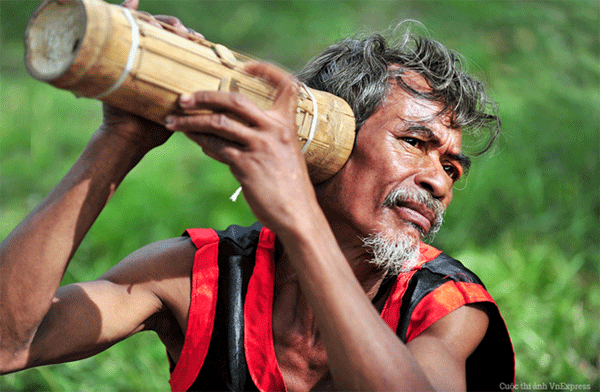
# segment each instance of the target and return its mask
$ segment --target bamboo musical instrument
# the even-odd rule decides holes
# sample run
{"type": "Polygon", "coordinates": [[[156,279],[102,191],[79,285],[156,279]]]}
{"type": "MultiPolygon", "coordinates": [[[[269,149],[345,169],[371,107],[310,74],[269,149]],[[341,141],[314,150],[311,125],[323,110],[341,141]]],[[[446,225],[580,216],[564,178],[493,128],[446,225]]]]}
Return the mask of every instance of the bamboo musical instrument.
{"type": "MultiPolygon", "coordinates": [[[[274,88],[265,81],[247,74],[241,68],[249,59],[222,46],[193,36],[183,37],[173,32],[173,28],[165,23],[158,27],[151,24],[147,15],[98,0],[44,0],[32,15],[25,33],[25,62],[28,72],[36,79],[85,97],[96,99],[162,124],[167,115],[178,111],[177,99],[181,94],[204,90],[236,91],[246,96],[263,109],[269,108],[273,102],[274,88]]],[[[351,152],[354,140],[354,116],[348,104],[337,96],[305,87],[300,93],[296,117],[299,143],[304,152],[312,182],[319,183],[329,178],[343,166],[351,152]]]]}

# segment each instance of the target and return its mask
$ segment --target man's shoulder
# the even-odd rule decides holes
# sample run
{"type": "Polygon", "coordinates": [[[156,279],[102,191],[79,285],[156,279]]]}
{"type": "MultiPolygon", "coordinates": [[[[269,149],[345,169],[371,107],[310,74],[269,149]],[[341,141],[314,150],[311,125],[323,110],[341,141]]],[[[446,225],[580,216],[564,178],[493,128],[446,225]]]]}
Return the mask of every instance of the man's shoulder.
{"type": "Polygon", "coordinates": [[[190,256],[193,260],[194,247],[189,238],[183,237],[175,237],[154,242],[139,249],[128,256],[104,274],[104,277],[109,276],[120,276],[127,277],[135,271],[143,271],[145,275],[157,275],[174,274],[174,276],[178,276],[177,270],[183,271],[187,269],[190,263],[190,256]]]}
{"type": "Polygon", "coordinates": [[[438,250],[434,253],[430,246],[429,255],[435,255],[422,260],[412,273],[403,295],[400,313],[402,315],[397,330],[399,336],[405,341],[410,341],[435,322],[461,306],[476,303],[487,303],[495,307],[494,302],[479,277],[459,261],[438,250]]]}
{"type": "Polygon", "coordinates": [[[209,244],[219,242],[225,242],[243,252],[251,251],[255,247],[259,240],[261,233],[268,230],[263,227],[260,223],[257,222],[250,226],[230,225],[224,230],[217,230],[209,228],[199,228],[187,229],[182,236],[190,238],[196,247],[200,248],[209,244]]]}
{"type": "Polygon", "coordinates": [[[424,301],[433,307],[440,303],[444,309],[448,306],[443,302],[449,302],[453,303],[464,302],[463,304],[474,302],[494,302],[480,278],[460,261],[430,246],[427,251],[429,257],[424,258],[422,253],[422,260],[415,269],[408,283],[404,298],[403,305],[405,313],[411,314],[417,306],[423,306],[424,301]]]}
{"type": "MultiPolygon", "coordinates": [[[[415,278],[422,278],[424,275],[434,279],[440,283],[451,280],[457,282],[461,282],[476,283],[483,286],[482,282],[478,276],[461,262],[445,253],[432,247],[428,246],[427,253],[429,256],[419,265],[418,270],[415,274],[415,278]]],[[[423,251],[421,253],[423,256],[423,251]]]]}

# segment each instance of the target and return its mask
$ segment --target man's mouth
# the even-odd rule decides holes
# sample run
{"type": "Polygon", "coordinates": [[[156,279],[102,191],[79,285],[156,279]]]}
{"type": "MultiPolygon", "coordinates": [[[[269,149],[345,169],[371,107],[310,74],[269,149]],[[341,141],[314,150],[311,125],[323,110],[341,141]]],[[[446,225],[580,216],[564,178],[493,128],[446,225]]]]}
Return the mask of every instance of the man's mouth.
{"type": "Polygon", "coordinates": [[[401,202],[395,206],[395,207],[402,218],[407,221],[417,226],[422,235],[426,235],[435,223],[435,214],[429,209],[423,205],[413,202],[401,202]]]}
{"type": "Polygon", "coordinates": [[[384,202],[383,205],[392,209],[397,212],[401,219],[409,223],[413,226],[424,236],[436,233],[441,225],[443,213],[443,207],[440,202],[429,195],[418,191],[397,188],[390,193],[384,202]]]}

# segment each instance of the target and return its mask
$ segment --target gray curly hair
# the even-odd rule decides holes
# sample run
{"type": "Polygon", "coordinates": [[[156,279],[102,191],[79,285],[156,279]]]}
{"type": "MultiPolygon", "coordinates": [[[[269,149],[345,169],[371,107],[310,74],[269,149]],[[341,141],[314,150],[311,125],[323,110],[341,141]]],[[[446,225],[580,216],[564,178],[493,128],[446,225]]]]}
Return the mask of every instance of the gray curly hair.
{"type": "Polygon", "coordinates": [[[490,149],[499,135],[501,127],[495,103],[486,95],[482,82],[465,72],[461,56],[435,40],[418,35],[408,29],[398,44],[392,48],[381,34],[376,34],[360,39],[350,38],[334,44],[310,61],[298,74],[298,78],[310,87],[331,93],[346,100],[354,111],[357,131],[379,106],[386,95],[390,78],[394,78],[402,89],[413,96],[443,103],[443,108],[438,115],[451,113],[452,128],[461,128],[464,134],[472,136],[476,145],[474,155],[481,155],[490,149]],[[431,87],[431,91],[425,92],[415,90],[405,83],[401,75],[408,71],[414,71],[421,75],[431,87]],[[390,65],[399,65],[398,69],[390,70],[390,65]]]}

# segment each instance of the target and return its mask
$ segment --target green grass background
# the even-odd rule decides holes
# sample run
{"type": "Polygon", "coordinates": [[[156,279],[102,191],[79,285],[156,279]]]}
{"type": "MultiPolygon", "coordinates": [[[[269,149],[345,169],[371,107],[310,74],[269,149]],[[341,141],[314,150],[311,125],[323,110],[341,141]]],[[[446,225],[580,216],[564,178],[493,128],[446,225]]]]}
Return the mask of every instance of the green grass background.
{"type": "MultiPolygon", "coordinates": [[[[377,31],[405,18],[421,20],[436,39],[465,55],[471,71],[485,80],[490,93],[499,104],[504,130],[498,149],[490,156],[476,159],[468,178],[459,182],[445,225],[433,244],[457,258],[479,274],[499,304],[512,336],[517,358],[517,389],[552,383],[589,384],[592,390],[599,390],[600,314],[599,200],[600,10],[599,1],[316,1],[142,1],[141,8],[154,13],[175,15],[212,41],[280,65],[293,72],[325,46],[356,31],[377,31]]],[[[205,157],[192,143],[177,135],[164,146],[152,153],[131,173],[93,227],[68,269],[63,283],[93,279],[129,253],[150,242],[176,236],[189,227],[213,227],[221,229],[232,223],[248,224],[254,221],[243,199],[234,204],[227,199],[238,186],[226,167],[205,157]]],[[[31,79],[24,70],[22,37],[26,21],[39,2],[24,0],[0,0],[1,25],[0,114],[0,236],[2,240],[64,175],[100,122],[100,105],[95,101],[79,98],[31,79]]],[[[69,364],[48,366],[0,377],[0,391],[41,390],[61,391],[168,390],[168,367],[163,348],[153,333],[141,333],[93,358],[69,364]]]]}

